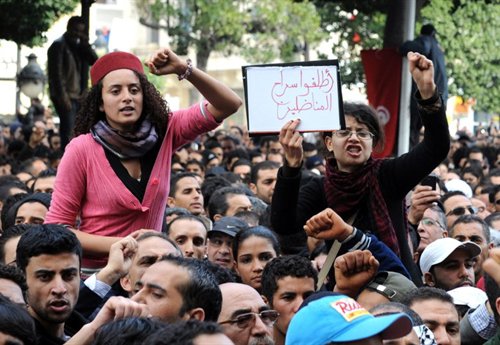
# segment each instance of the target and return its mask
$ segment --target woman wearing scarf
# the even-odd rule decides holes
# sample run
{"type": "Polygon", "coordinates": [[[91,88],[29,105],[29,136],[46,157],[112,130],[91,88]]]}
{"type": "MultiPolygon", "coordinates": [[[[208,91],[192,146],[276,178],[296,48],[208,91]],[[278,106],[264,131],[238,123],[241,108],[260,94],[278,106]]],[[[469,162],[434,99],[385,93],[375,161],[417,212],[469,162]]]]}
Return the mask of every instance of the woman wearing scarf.
{"type": "Polygon", "coordinates": [[[320,179],[313,179],[300,188],[301,168],[303,159],[302,138],[296,129],[301,121],[295,120],[287,123],[281,130],[280,141],[284,148],[286,163],[279,171],[271,208],[271,220],[274,230],[282,236],[283,252],[296,252],[304,249],[306,238],[303,227],[308,219],[327,208],[331,208],[346,221],[351,220],[351,224],[356,228],[370,231],[381,240],[401,258],[416,284],[422,285],[420,274],[413,262],[408,242],[406,223],[406,210],[404,200],[407,193],[436,167],[447,155],[450,143],[444,106],[433,79],[434,70],[431,61],[417,53],[409,53],[408,58],[410,71],[418,87],[416,96],[425,130],[424,140],[407,154],[391,159],[373,159],[370,154],[383,143],[383,135],[374,110],[368,106],[360,104],[345,104],[344,109],[346,128],[324,135],[324,143],[331,156],[327,161],[327,171],[325,177],[320,179]]]}
{"type": "Polygon", "coordinates": [[[185,62],[169,49],[162,49],[145,62],[150,71],[157,75],[177,74],[179,81],[186,79],[207,99],[186,109],[172,112],[157,90],[146,78],[141,61],[134,55],[123,52],[114,52],[101,57],[92,67],[90,71],[92,86],[77,116],[74,131],[74,138],[67,147],[57,173],[51,206],[44,222],[64,224],[74,230],[82,244],[84,252],[83,267],[93,269],[103,267],[111,245],[121,238],[141,229],[161,230],[164,211],[169,191],[171,163],[171,157],[177,148],[193,140],[199,135],[214,129],[226,118],[238,110],[242,100],[231,90],[205,73],[193,67],[189,59],[185,62]]]}

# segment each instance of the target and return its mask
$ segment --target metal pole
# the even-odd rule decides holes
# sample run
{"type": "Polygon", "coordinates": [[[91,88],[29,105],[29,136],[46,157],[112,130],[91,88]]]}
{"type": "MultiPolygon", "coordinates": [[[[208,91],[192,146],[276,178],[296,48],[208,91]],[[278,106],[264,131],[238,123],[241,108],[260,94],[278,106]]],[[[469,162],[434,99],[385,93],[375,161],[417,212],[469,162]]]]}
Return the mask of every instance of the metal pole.
{"type": "MultiPolygon", "coordinates": [[[[408,60],[403,57],[401,84],[400,103],[399,107],[400,111],[399,118],[398,152],[398,156],[399,156],[409,151],[410,123],[410,105],[412,77],[408,70],[408,60]]],[[[404,10],[405,23],[404,30],[404,41],[411,40],[414,38],[416,4],[416,0],[404,0],[405,7],[404,10]]]]}
{"type": "Polygon", "coordinates": [[[21,109],[20,93],[20,89],[17,82],[17,76],[19,73],[21,69],[21,45],[17,43],[17,60],[16,73],[15,82],[16,92],[15,115],[19,114],[21,109]]]}

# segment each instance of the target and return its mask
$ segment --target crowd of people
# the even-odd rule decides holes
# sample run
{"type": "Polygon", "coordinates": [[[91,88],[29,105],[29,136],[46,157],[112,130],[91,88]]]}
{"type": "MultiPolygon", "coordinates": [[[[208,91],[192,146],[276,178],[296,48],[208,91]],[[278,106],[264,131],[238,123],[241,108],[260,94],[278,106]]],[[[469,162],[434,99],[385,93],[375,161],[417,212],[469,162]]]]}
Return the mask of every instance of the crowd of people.
{"type": "Polygon", "coordinates": [[[383,146],[384,135],[374,110],[365,104],[344,103],[345,128],[322,134],[305,136],[300,133],[300,119],[287,122],[276,136],[250,137],[243,126],[221,127],[222,121],[240,108],[242,100],[226,86],[182,59],[169,49],[161,49],[144,64],[155,75],[176,75],[180,82],[190,82],[205,99],[187,109],[172,111],[146,77],[142,61],[130,53],[112,52],[96,60],[90,71],[92,86],[82,102],[75,119],[72,140],[64,147],[49,112],[27,123],[4,124],[0,138],[0,339],[7,344],[232,344],[240,345],[369,344],[500,344],[500,190],[500,131],[493,126],[451,138],[449,134],[442,97],[433,79],[433,64],[421,54],[409,52],[407,59],[417,90],[415,99],[424,126],[420,143],[399,158],[377,159],[371,154],[383,146]]]}

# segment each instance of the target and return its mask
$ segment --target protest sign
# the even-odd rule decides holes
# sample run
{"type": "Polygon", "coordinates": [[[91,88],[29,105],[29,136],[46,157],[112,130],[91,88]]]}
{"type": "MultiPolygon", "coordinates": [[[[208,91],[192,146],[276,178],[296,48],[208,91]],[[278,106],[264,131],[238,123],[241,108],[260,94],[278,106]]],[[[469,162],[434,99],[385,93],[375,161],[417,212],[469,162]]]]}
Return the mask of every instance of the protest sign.
{"type": "Polygon", "coordinates": [[[249,133],[253,134],[264,133],[277,133],[286,122],[300,117],[301,122],[298,128],[300,132],[329,131],[343,127],[344,123],[340,77],[337,59],[321,61],[243,66],[243,77],[245,89],[245,98],[249,133]]]}

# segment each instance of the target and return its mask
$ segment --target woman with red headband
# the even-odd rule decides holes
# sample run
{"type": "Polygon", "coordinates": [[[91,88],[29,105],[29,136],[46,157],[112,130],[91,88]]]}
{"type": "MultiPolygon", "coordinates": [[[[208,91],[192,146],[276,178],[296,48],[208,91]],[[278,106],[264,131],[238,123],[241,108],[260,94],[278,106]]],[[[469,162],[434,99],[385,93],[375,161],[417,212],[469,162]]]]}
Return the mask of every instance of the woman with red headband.
{"type": "Polygon", "coordinates": [[[204,96],[205,100],[186,109],[172,112],[157,90],[147,79],[141,62],[135,55],[123,52],[114,52],[101,57],[92,67],[90,71],[92,86],[77,116],[74,131],[74,138],[67,147],[58,169],[51,206],[44,222],[65,224],[75,231],[84,249],[83,267],[93,269],[102,267],[112,244],[139,229],[161,230],[164,210],[169,192],[171,157],[177,148],[193,140],[199,135],[214,129],[226,118],[237,111],[241,104],[241,99],[229,88],[193,66],[190,60],[183,61],[169,49],[163,49],[154,54],[145,64],[156,75],[177,74],[179,80],[187,80],[204,96]]]}

